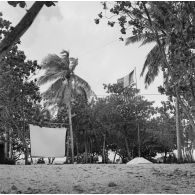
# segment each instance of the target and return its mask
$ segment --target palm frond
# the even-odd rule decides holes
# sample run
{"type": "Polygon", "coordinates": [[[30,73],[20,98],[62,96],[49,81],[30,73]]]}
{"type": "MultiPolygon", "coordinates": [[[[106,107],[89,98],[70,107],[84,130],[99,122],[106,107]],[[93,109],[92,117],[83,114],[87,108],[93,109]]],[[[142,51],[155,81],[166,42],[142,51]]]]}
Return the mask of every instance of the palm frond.
{"type": "MultiPolygon", "coordinates": [[[[126,41],[125,45],[133,44],[134,43],[138,42],[142,42],[140,46],[140,47],[144,45],[149,43],[156,42],[156,41],[155,37],[153,33],[144,33],[146,34],[132,36],[127,38],[126,41]]],[[[163,36],[164,35],[159,35],[159,38],[162,38],[163,36]]]]}
{"type": "Polygon", "coordinates": [[[78,64],[78,58],[69,58],[71,66],[70,67],[70,71],[73,72],[74,72],[75,69],[78,64]]]}
{"type": "Polygon", "coordinates": [[[144,82],[145,84],[145,88],[149,88],[148,87],[155,79],[155,78],[158,74],[157,72],[154,76],[154,74],[151,74],[151,72],[147,72],[145,76],[144,82]]]}
{"type": "Polygon", "coordinates": [[[64,74],[64,72],[60,71],[62,72],[54,72],[50,70],[46,71],[45,75],[44,75],[39,78],[37,83],[39,84],[37,85],[42,85],[54,80],[60,78],[62,78],[64,74]]]}
{"type": "Polygon", "coordinates": [[[142,35],[135,35],[127,38],[125,44],[126,45],[132,44],[138,42],[145,40],[147,37],[146,38],[145,34],[140,34],[142,35]]]}
{"type": "Polygon", "coordinates": [[[96,96],[94,92],[92,90],[89,84],[83,79],[77,75],[73,74],[75,75],[72,75],[74,81],[73,88],[79,90],[77,91],[81,90],[79,91],[83,92],[85,91],[87,99],[88,98],[91,96],[96,96]],[[82,91],[81,89],[82,87],[82,91]]]}
{"type": "Polygon", "coordinates": [[[47,105],[51,105],[58,104],[56,105],[68,104],[66,103],[70,100],[71,96],[70,98],[70,93],[68,88],[68,84],[66,80],[62,79],[59,79],[51,85],[46,92],[43,93],[43,98],[48,101],[47,104],[47,105]]]}
{"type": "Polygon", "coordinates": [[[155,38],[155,36],[151,33],[152,34],[148,34],[148,38],[147,36],[143,41],[140,46],[142,46],[146,44],[151,43],[156,41],[155,38]]]}
{"type": "Polygon", "coordinates": [[[163,57],[162,56],[158,45],[155,45],[152,49],[147,56],[147,58],[144,64],[141,74],[142,77],[147,67],[148,71],[146,74],[145,78],[145,82],[146,88],[153,82],[155,78],[158,74],[161,66],[162,66],[163,61],[163,57]]]}
{"type": "Polygon", "coordinates": [[[148,67],[152,62],[153,64],[153,62],[157,57],[158,56],[160,55],[160,50],[158,45],[155,45],[150,51],[147,55],[146,58],[146,60],[143,66],[142,71],[140,75],[140,76],[144,76],[143,75],[145,71],[147,67],[148,69],[148,67]]]}
{"type": "Polygon", "coordinates": [[[65,58],[69,58],[69,51],[65,50],[62,50],[61,53],[62,57],[65,58]]]}
{"type": "Polygon", "coordinates": [[[54,54],[50,54],[44,58],[41,65],[42,68],[47,70],[48,69],[53,69],[57,71],[60,71],[66,69],[66,67],[63,61],[58,55],[54,54]]]}
{"type": "Polygon", "coordinates": [[[69,51],[63,50],[62,50],[61,54],[62,58],[61,58],[63,62],[67,69],[69,69],[70,62],[69,57],[69,51]]]}
{"type": "Polygon", "coordinates": [[[44,93],[42,93],[43,98],[47,100],[50,99],[55,99],[56,95],[61,88],[63,83],[63,80],[61,79],[56,80],[44,93]]]}

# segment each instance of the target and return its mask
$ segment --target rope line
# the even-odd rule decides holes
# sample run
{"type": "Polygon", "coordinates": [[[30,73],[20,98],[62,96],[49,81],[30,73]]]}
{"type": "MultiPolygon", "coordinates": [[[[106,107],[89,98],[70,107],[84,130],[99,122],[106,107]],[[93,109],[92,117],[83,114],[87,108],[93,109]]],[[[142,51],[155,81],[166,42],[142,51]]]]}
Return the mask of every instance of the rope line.
{"type": "MultiPolygon", "coordinates": [[[[165,95],[163,94],[138,94],[141,95],[165,95]]],[[[107,95],[95,95],[98,96],[109,96],[109,94],[107,95]]]]}

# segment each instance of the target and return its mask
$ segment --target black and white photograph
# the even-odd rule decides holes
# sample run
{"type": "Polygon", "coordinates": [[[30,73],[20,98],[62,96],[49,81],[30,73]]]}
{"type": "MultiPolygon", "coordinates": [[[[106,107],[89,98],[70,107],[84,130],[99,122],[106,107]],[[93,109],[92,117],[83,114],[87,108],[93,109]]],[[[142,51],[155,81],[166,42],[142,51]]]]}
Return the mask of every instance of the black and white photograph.
{"type": "Polygon", "coordinates": [[[195,17],[195,1],[72,1],[0,1],[0,194],[195,194],[195,17]]]}

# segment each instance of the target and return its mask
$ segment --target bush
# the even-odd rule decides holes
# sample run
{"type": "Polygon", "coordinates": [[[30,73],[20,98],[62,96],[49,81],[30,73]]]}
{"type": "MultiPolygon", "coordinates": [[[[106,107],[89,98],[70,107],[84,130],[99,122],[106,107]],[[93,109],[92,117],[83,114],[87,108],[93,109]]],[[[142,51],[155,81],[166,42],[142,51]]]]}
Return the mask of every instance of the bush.
{"type": "Polygon", "coordinates": [[[16,161],[14,159],[4,158],[5,159],[1,159],[0,164],[6,164],[11,165],[15,165],[16,161]]]}
{"type": "Polygon", "coordinates": [[[45,164],[45,162],[43,158],[39,158],[41,159],[38,159],[37,164],[45,164]]]}

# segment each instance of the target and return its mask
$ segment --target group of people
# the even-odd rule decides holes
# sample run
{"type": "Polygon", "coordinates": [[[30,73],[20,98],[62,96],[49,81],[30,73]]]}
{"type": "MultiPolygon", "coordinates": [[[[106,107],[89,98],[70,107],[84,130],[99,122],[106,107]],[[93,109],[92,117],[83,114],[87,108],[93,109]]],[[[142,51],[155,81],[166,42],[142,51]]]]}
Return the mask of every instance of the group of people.
{"type": "MultiPolygon", "coordinates": [[[[48,164],[53,164],[53,163],[55,159],[55,157],[48,157],[48,164]]],[[[37,164],[45,164],[44,158],[39,158],[37,162],[37,164]]]]}

